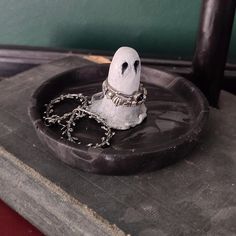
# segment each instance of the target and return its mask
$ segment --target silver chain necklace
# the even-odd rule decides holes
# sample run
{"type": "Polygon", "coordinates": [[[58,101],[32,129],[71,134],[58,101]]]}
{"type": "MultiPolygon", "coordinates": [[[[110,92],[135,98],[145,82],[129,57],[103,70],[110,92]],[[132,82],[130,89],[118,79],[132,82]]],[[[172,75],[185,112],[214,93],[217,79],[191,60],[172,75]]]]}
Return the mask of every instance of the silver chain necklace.
{"type": "Polygon", "coordinates": [[[105,130],[104,135],[101,139],[101,142],[95,143],[96,144],[90,143],[86,144],[86,146],[91,147],[97,148],[111,145],[110,144],[110,139],[116,134],[112,130],[107,124],[104,119],[93,113],[88,110],[88,108],[91,103],[87,96],[85,96],[81,93],[77,94],[67,94],[61,95],[55,99],[51,100],[49,104],[45,104],[46,109],[43,117],[44,121],[47,126],[56,125],[61,126],[61,138],[66,137],[68,141],[79,144],[82,144],[82,141],[79,141],[77,137],[73,136],[73,131],[77,121],[82,118],[88,116],[89,119],[94,119],[97,123],[101,124],[101,129],[105,130]],[[54,113],[54,107],[66,99],[71,99],[75,101],[81,103],[77,107],[70,112],[65,113],[60,116],[54,113]]]}
{"type": "MultiPolygon", "coordinates": [[[[93,119],[99,124],[101,124],[101,128],[105,131],[101,141],[94,144],[89,142],[86,146],[91,147],[97,148],[111,145],[110,144],[110,140],[115,134],[109,126],[105,120],[98,115],[92,112],[88,109],[91,102],[88,98],[81,93],[77,94],[64,94],[59,96],[52,100],[51,100],[49,104],[45,104],[46,109],[43,117],[44,121],[47,126],[57,125],[61,126],[61,138],[66,137],[68,141],[79,144],[82,144],[82,141],[78,140],[77,136],[73,136],[74,128],[78,120],[87,116],[89,119],[93,119]],[[54,107],[63,101],[69,99],[74,100],[80,104],[74,109],[60,116],[57,114],[55,114],[54,107]]],[[[141,104],[145,102],[147,93],[146,89],[145,89],[141,83],[138,91],[131,95],[126,95],[121,93],[117,91],[108,84],[106,79],[103,84],[103,93],[107,98],[111,99],[113,103],[117,106],[136,106],[141,104]]]]}

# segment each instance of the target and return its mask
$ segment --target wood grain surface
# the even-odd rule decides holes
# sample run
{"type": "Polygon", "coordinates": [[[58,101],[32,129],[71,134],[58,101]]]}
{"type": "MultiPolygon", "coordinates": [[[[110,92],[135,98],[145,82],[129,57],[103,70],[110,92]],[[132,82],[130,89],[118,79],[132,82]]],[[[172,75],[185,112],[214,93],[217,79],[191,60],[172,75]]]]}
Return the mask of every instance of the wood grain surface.
{"type": "Polygon", "coordinates": [[[40,66],[7,79],[0,81],[0,146],[0,197],[43,232],[48,235],[121,235],[125,233],[139,236],[150,235],[232,235],[236,234],[235,222],[236,210],[235,204],[236,184],[236,157],[235,153],[236,139],[236,128],[234,124],[236,117],[235,105],[236,101],[235,96],[223,92],[220,100],[221,110],[211,109],[208,131],[198,147],[184,160],[172,166],[158,171],[140,175],[124,176],[101,176],[85,173],[64,164],[54,157],[39,141],[27,114],[27,110],[31,94],[41,83],[54,75],[73,68],[87,64],[88,62],[78,57],[70,57],[40,66]]]}

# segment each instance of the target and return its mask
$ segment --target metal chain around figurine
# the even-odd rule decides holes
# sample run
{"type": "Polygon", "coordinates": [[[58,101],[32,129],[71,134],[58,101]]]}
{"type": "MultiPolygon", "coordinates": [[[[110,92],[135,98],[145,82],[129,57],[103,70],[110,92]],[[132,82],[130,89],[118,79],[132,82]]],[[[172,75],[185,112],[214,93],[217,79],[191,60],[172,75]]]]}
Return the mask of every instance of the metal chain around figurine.
{"type": "Polygon", "coordinates": [[[134,92],[132,95],[127,95],[122,93],[118,91],[109,84],[108,79],[107,79],[103,82],[102,86],[103,90],[104,97],[105,95],[109,100],[110,98],[115,105],[116,106],[126,106],[128,107],[135,106],[143,104],[146,100],[147,94],[147,89],[142,86],[144,85],[140,83],[139,90],[134,92]]]}
{"type": "Polygon", "coordinates": [[[100,143],[94,144],[90,143],[85,146],[97,148],[99,147],[103,147],[110,144],[110,140],[115,133],[112,130],[102,118],[95,114],[94,114],[88,110],[88,106],[90,105],[90,101],[89,101],[87,96],[85,96],[81,93],[78,94],[67,94],[61,95],[55,99],[51,100],[49,104],[45,104],[46,108],[43,118],[47,126],[49,126],[57,124],[61,126],[62,136],[60,137],[66,136],[68,141],[75,142],[78,144],[83,144],[77,137],[73,136],[73,131],[77,121],[81,118],[88,116],[89,119],[94,119],[98,123],[102,124],[101,129],[105,130],[105,136],[102,137],[100,143]],[[65,113],[60,116],[54,113],[55,105],[56,105],[67,99],[71,99],[81,103],[77,107],[70,112],[65,113]]]}

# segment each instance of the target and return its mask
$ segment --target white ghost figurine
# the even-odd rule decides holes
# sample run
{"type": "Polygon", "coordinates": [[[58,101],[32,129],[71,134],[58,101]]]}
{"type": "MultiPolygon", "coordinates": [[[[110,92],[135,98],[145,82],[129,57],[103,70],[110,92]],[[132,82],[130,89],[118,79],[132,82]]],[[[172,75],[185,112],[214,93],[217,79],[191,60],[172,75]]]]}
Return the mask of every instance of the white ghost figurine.
{"type": "Polygon", "coordinates": [[[144,120],[147,115],[146,111],[147,111],[144,101],[146,100],[147,91],[140,83],[140,79],[141,65],[139,56],[137,52],[133,49],[129,47],[121,47],[115,53],[111,62],[107,79],[103,83],[103,92],[93,95],[90,107],[90,111],[98,115],[105,120],[108,125],[112,128],[121,130],[125,130],[135,126],[139,124],[144,120]]]}

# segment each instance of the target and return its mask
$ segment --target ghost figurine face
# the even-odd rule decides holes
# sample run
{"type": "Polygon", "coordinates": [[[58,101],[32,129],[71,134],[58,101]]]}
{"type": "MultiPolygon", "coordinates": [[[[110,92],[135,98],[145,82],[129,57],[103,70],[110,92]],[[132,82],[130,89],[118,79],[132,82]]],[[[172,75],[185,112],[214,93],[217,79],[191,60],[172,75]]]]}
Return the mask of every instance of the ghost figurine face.
{"type": "Polygon", "coordinates": [[[140,81],[140,76],[141,66],[140,59],[138,54],[134,49],[127,47],[120,47],[116,52],[113,57],[109,70],[108,79],[108,83],[114,88],[118,91],[125,94],[130,95],[139,89],[140,81]]]}
{"type": "Polygon", "coordinates": [[[116,52],[113,57],[109,70],[108,76],[103,85],[103,92],[93,95],[92,99],[92,103],[89,109],[94,113],[98,115],[106,121],[106,122],[111,128],[124,130],[137,125],[141,123],[145,118],[147,116],[146,111],[146,107],[144,103],[146,96],[146,90],[140,84],[140,80],[141,64],[140,59],[138,53],[134,49],[127,47],[120,47],[116,52]]]}

